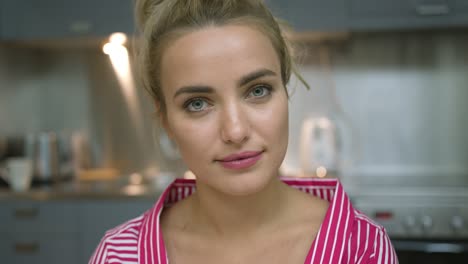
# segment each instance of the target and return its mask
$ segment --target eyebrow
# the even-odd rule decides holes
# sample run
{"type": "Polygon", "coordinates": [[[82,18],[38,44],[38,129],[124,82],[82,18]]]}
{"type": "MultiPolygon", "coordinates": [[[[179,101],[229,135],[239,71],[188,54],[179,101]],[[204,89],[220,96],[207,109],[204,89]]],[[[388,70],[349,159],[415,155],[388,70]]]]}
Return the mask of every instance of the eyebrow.
{"type": "MultiPolygon", "coordinates": [[[[237,85],[240,87],[245,85],[253,81],[262,77],[269,76],[274,76],[278,75],[275,72],[268,69],[262,69],[255,71],[244,76],[237,81],[237,85]]],[[[186,86],[182,87],[175,92],[174,98],[184,93],[214,93],[215,89],[209,86],[201,85],[196,85],[192,86],[186,86]]]]}
{"type": "Polygon", "coordinates": [[[238,82],[238,87],[243,86],[259,78],[267,76],[276,76],[276,73],[268,69],[262,69],[258,70],[248,74],[240,79],[238,82]]]}
{"type": "Polygon", "coordinates": [[[178,95],[180,95],[184,93],[214,93],[214,89],[212,87],[206,86],[186,86],[177,90],[174,96],[175,99],[178,95]]]}

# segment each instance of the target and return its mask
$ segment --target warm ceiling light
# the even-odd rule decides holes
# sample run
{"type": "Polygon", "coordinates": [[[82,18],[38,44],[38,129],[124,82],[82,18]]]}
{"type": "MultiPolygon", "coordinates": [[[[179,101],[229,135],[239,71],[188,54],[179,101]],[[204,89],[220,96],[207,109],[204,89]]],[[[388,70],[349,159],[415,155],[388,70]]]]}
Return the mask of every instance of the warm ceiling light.
{"type": "Polygon", "coordinates": [[[103,51],[105,54],[110,55],[112,51],[112,44],[110,43],[106,43],[103,47],[103,51]]]}
{"type": "Polygon", "coordinates": [[[320,178],[324,178],[327,174],[327,169],[325,167],[321,166],[317,168],[316,171],[316,175],[320,178]]]}
{"type": "Polygon", "coordinates": [[[114,33],[110,36],[109,41],[112,43],[123,45],[127,41],[127,37],[124,33],[116,32],[118,33],[114,33]]]}

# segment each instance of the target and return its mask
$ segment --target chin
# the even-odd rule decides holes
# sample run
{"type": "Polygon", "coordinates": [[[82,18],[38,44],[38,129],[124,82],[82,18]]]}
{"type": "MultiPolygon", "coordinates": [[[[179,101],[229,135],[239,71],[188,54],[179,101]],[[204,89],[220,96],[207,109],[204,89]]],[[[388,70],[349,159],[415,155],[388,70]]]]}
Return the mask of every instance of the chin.
{"type": "Polygon", "coordinates": [[[260,192],[266,188],[269,184],[277,178],[273,172],[265,172],[261,173],[257,171],[252,171],[252,172],[239,175],[229,175],[230,179],[223,179],[219,186],[218,191],[222,192],[228,195],[237,196],[248,196],[253,195],[260,192]]]}

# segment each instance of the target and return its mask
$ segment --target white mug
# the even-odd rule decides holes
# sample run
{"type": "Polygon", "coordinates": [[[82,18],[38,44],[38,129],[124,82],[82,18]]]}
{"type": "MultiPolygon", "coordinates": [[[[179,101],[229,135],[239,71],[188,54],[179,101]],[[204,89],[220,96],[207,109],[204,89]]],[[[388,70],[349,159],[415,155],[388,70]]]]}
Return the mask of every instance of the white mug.
{"type": "Polygon", "coordinates": [[[25,158],[11,158],[6,161],[6,171],[5,180],[10,184],[10,188],[14,191],[24,191],[28,190],[31,184],[33,168],[32,164],[32,160],[25,158]]]}

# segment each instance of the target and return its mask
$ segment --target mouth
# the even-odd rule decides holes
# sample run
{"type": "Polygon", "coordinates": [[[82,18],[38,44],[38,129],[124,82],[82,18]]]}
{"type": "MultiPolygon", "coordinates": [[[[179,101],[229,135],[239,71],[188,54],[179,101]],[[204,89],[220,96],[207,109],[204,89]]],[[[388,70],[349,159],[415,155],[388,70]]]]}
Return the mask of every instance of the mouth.
{"type": "Polygon", "coordinates": [[[245,152],[237,153],[227,156],[222,159],[216,161],[220,162],[223,167],[230,169],[244,169],[250,167],[254,165],[261,159],[263,155],[263,151],[247,151],[245,152]]]}

